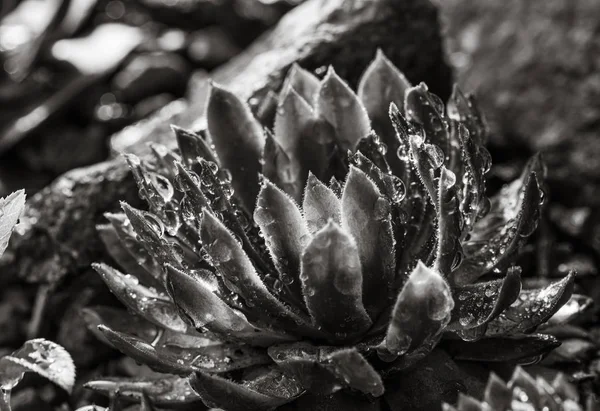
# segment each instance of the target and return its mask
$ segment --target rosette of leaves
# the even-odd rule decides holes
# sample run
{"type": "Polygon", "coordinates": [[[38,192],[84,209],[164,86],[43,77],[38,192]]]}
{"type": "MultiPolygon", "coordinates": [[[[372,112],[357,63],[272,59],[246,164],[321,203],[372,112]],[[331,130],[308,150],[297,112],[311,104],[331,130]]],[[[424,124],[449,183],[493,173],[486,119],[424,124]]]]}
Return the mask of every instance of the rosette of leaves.
{"type": "Polygon", "coordinates": [[[467,395],[460,395],[456,407],[444,403],[443,411],[509,411],[530,410],[583,411],[577,388],[567,380],[564,374],[557,374],[554,380],[550,383],[540,376],[534,378],[520,367],[517,367],[508,383],[503,382],[497,375],[491,373],[481,401],[467,395]]]}
{"type": "Polygon", "coordinates": [[[490,156],[484,146],[488,130],[474,100],[456,89],[446,105],[423,84],[413,87],[381,52],[364,73],[356,93],[330,68],[322,80],[299,67],[293,66],[279,95],[270,93],[255,113],[232,92],[213,84],[206,111],[206,128],[198,134],[174,127],[179,151],[153,146],[154,158],[145,162],[134,156],[126,156],[149,210],[144,211],[122,204],[124,213],[106,215],[110,223],[98,227],[113,259],[120,264],[124,272],[100,263],[94,266],[109,287],[133,315],[108,307],[88,308],[85,313],[91,330],[110,345],[166,376],[162,379],[130,381],[112,378],[88,383],[89,388],[135,397],[144,391],[159,407],[201,400],[208,406],[232,410],[269,410],[291,402],[303,394],[355,393],[372,399],[385,395],[384,378],[418,364],[444,337],[451,351],[478,361],[534,362],[558,344],[553,337],[532,333],[569,299],[573,286],[573,274],[544,288],[521,290],[520,269],[512,264],[520,246],[536,227],[544,194],[540,187],[544,172],[538,156],[529,161],[520,178],[489,199],[485,195],[485,175],[490,167],[490,156]]]}

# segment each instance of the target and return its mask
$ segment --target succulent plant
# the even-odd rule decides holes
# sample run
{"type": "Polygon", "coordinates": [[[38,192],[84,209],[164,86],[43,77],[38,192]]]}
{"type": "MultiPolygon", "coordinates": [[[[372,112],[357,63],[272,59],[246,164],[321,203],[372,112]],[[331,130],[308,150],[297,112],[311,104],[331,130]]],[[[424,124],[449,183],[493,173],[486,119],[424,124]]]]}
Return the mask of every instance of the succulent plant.
{"type": "Polygon", "coordinates": [[[557,374],[554,380],[550,383],[540,376],[534,378],[520,367],[516,367],[510,381],[506,383],[493,373],[489,377],[482,401],[476,399],[466,395],[460,395],[456,407],[444,403],[443,411],[475,411],[536,410],[579,411],[585,410],[580,405],[580,400],[577,388],[567,380],[564,374],[557,374]]]}
{"type": "Polygon", "coordinates": [[[110,345],[165,376],[134,380],[114,378],[88,382],[90,388],[136,398],[142,391],[159,407],[198,401],[227,410],[265,410],[278,408],[307,392],[325,395],[340,391],[358,393],[369,398],[383,396],[385,378],[414,366],[441,342],[454,355],[480,361],[534,362],[559,343],[551,336],[532,333],[570,299],[574,274],[540,289],[521,289],[520,268],[514,265],[517,251],[536,227],[544,197],[541,186],[544,170],[539,156],[532,158],[519,178],[488,200],[485,194],[485,175],[492,163],[485,145],[488,130],[473,98],[456,88],[446,105],[423,84],[414,87],[380,51],[363,76],[356,94],[330,67],[322,80],[296,65],[292,67],[279,95],[270,93],[254,114],[247,104],[219,85],[213,83],[206,110],[206,126],[198,134],[173,126],[179,151],[152,145],[153,159],[143,160],[131,155],[125,156],[150,210],[142,211],[122,203],[123,213],[106,215],[110,223],[98,227],[109,252],[126,273],[101,263],[94,266],[112,291],[132,313],[109,307],[90,307],[83,312],[92,331],[110,345]]]}

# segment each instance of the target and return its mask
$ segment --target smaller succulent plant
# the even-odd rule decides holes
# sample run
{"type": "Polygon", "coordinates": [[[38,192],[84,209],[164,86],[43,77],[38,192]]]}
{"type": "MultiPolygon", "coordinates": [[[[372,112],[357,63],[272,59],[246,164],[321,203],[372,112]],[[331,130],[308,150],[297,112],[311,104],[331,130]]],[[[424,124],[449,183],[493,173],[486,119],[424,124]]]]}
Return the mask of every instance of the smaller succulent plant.
{"type": "Polygon", "coordinates": [[[467,395],[460,394],[456,407],[444,403],[443,411],[519,411],[523,410],[540,411],[584,411],[579,402],[579,394],[576,387],[568,381],[564,374],[558,374],[551,383],[540,377],[534,378],[520,367],[517,367],[508,383],[506,383],[493,373],[490,376],[481,401],[467,395]]]}
{"type": "Polygon", "coordinates": [[[571,298],[574,274],[544,288],[521,290],[520,269],[514,265],[514,256],[527,237],[535,230],[544,195],[540,185],[545,171],[537,155],[528,163],[520,177],[489,200],[485,194],[485,175],[490,167],[490,156],[484,146],[488,130],[474,101],[456,88],[447,106],[423,84],[413,87],[381,52],[365,72],[356,95],[331,67],[322,80],[294,65],[279,96],[271,93],[255,117],[248,106],[229,91],[213,84],[207,108],[207,126],[200,135],[174,127],[180,151],[153,146],[154,161],[143,161],[132,155],[126,157],[149,211],[137,210],[123,203],[124,214],[107,214],[110,224],[98,227],[110,253],[128,274],[100,263],[94,266],[114,294],[136,315],[130,316],[116,308],[90,308],[84,313],[93,332],[112,346],[165,375],[164,379],[131,381],[114,378],[87,383],[91,388],[133,396],[143,391],[159,406],[202,400],[206,405],[230,410],[269,410],[292,401],[306,392],[325,394],[345,390],[376,398],[384,394],[384,377],[417,365],[442,339],[455,356],[482,361],[534,362],[559,343],[551,336],[531,333],[571,298]]]}

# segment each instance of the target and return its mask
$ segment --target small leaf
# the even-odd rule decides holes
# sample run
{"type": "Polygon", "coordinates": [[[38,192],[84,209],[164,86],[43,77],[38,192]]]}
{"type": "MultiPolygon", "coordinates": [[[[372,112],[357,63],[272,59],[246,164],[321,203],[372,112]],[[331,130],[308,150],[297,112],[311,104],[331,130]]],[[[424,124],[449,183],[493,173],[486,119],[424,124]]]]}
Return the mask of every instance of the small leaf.
{"type": "Polygon", "coordinates": [[[167,242],[165,234],[165,228],[163,223],[153,214],[141,211],[130,206],[122,201],[121,206],[138,237],[138,242],[142,244],[152,257],[156,259],[162,264],[169,263],[177,265],[181,265],[181,258],[175,255],[173,245],[167,242]]]}
{"type": "Polygon", "coordinates": [[[287,193],[291,195],[294,200],[301,201],[302,190],[304,186],[308,172],[304,164],[301,151],[303,146],[304,140],[310,136],[313,132],[315,121],[314,114],[311,107],[304,100],[292,87],[285,90],[277,108],[274,126],[274,134],[275,138],[287,156],[289,160],[285,168],[278,170],[279,178],[284,184],[282,188],[287,193]]]}
{"type": "Polygon", "coordinates": [[[399,294],[395,305],[393,309],[392,316],[382,348],[396,356],[406,354],[423,346],[427,346],[438,339],[441,333],[450,320],[454,303],[449,286],[442,276],[436,271],[427,267],[420,261],[412,272],[403,288],[399,294]]]}
{"type": "Polygon", "coordinates": [[[365,310],[362,299],[363,285],[363,277],[357,247],[351,237],[331,220],[323,229],[317,232],[306,248],[302,257],[301,279],[305,301],[315,326],[319,329],[332,334],[335,339],[347,340],[349,336],[353,336],[365,332],[373,323],[365,310]]]}
{"type": "Polygon", "coordinates": [[[163,286],[156,276],[150,273],[143,267],[135,256],[131,254],[121,240],[116,230],[111,223],[106,225],[98,225],[96,228],[98,234],[110,256],[127,272],[141,281],[145,285],[161,290],[163,286]]]}
{"type": "Polygon", "coordinates": [[[425,143],[433,144],[440,147],[443,152],[443,160],[450,151],[448,133],[446,128],[447,126],[443,117],[444,111],[444,107],[443,103],[439,97],[429,92],[427,86],[423,83],[420,84],[407,90],[405,102],[406,115],[408,119],[422,126],[425,132],[426,139],[425,143]]]}
{"type": "Polygon", "coordinates": [[[313,106],[319,87],[319,80],[315,75],[299,66],[297,63],[293,63],[286,77],[282,90],[282,94],[289,88],[291,88],[297,92],[310,106],[313,106]]]}
{"type": "Polygon", "coordinates": [[[287,339],[285,335],[274,332],[261,330],[251,325],[241,313],[234,310],[215,294],[208,283],[198,278],[193,277],[171,266],[167,266],[169,285],[169,291],[177,305],[185,317],[198,329],[205,328],[223,337],[246,342],[253,345],[267,345],[287,339]]]}
{"type": "Polygon", "coordinates": [[[178,361],[177,357],[165,351],[159,351],[154,346],[135,337],[112,330],[104,325],[99,325],[99,329],[111,346],[138,362],[146,365],[158,372],[185,376],[198,369],[185,361],[178,361]]]}
{"type": "Polygon", "coordinates": [[[0,256],[2,255],[8,246],[9,240],[15,226],[19,220],[24,210],[26,196],[24,190],[20,190],[13,193],[4,198],[0,199],[0,256]]]}
{"type": "Polygon", "coordinates": [[[256,207],[254,213],[254,219],[261,231],[279,274],[279,278],[286,290],[286,294],[294,300],[302,304],[301,286],[298,279],[300,272],[300,260],[303,248],[308,240],[309,236],[302,214],[295,202],[286,194],[269,181],[265,179],[259,193],[256,207]]]}
{"type": "Polygon", "coordinates": [[[348,387],[376,397],[383,395],[384,391],[383,381],[378,373],[356,349],[345,349],[336,351],[325,357],[329,369],[341,380],[345,382],[348,387]]]}
{"type": "Polygon", "coordinates": [[[206,112],[208,128],[222,167],[228,169],[233,176],[232,183],[236,194],[248,212],[252,211],[259,188],[258,177],[260,170],[259,160],[264,146],[264,138],[261,126],[254,118],[249,107],[234,94],[213,83],[210,93],[206,112]]]}
{"type": "Polygon", "coordinates": [[[268,350],[269,355],[277,365],[294,378],[300,382],[305,390],[317,394],[328,395],[340,389],[343,382],[338,379],[320,360],[326,356],[321,351],[329,350],[329,346],[325,349],[318,347],[306,342],[294,342],[270,346],[268,350]]]}
{"type": "Polygon", "coordinates": [[[221,407],[231,411],[265,411],[272,410],[291,401],[302,393],[301,385],[274,368],[271,372],[259,376],[253,381],[248,381],[243,384],[239,384],[221,377],[200,372],[194,374],[190,381],[191,387],[197,392],[208,407],[221,407]]]}
{"type": "Polygon", "coordinates": [[[518,387],[525,395],[529,404],[535,409],[542,409],[543,405],[542,404],[541,393],[537,385],[536,380],[532,377],[519,366],[517,366],[514,371],[508,384],[508,387],[513,390],[518,387]]]}
{"type": "Polygon", "coordinates": [[[397,171],[401,166],[401,162],[396,153],[401,143],[397,136],[388,114],[389,107],[392,103],[399,107],[403,107],[405,91],[411,87],[409,82],[405,77],[382,52],[379,48],[376,56],[364,73],[358,87],[358,96],[364,105],[372,124],[373,128],[387,146],[387,158],[393,171],[397,171]]]}
{"type": "Polygon", "coordinates": [[[133,315],[122,309],[110,307],[87,307],[81,310],[81,314],[89,331],[93,333],[95,337],[99,339],[106,344],[111,345],[98,328],[99,325],[106,325],[111,329],[123,333],[127,333],[149,343],[154,341],[158,336],[160,328],[139,316],[133,315]]]}
{"type": "Polygon", "coordinates": [[[138,239],[137,235],[127,217],[124,213],[105,213],[104,215],[112,226],[121,243],[145,271],[155,277],[155,280],[149,280],[148,284],[157,284],[157,289],[163,288],[164,280],[164,272],[161,266],[142,244],[138,239]]]}
{"type": "Polygon", "coordinates": [[[251,261],[243,250],[241,245],[232,233],[212,214],[205,210],[202,220],[201,235],[205,249],[211,259],[211,263],[231,284],[236,292],[245,300],[246,304],[252,306],[254,312],[265,317],[265,319],[284,329],[297,330],[302,329],[310,333],[312,328],[307,328],[306,320],[292,311],[270,293],[257,273],[251,261]]]}
{"type": "Polygon", "coordinates": [[[75,381],[75,367],[72,359],[68,352],[61,346],[53,342],[43,339],[35,339],[25,342],[21,348],[11,354],[0,359],[0,385],[3,390],[11,390],[14,386],[20,382],[25,372],[33,372],[38,374],[49,380],[71,394],[75,381]]]}
{"type": "Polygon", "coordinates": [[[188,329],[187,324],[179,317],[177,309],[168,296],[160,293],[155,289],[142,285],[137,278],[130,275],[126,275],[111,267],[104,264],[93,264],[93,268],[99,273],[101,277],[114,295],[128,308],[145,319],[156,325],[170,329],[174,331],[185,333],[188,329]]]}
{"type": "Polygon", "coordinates": [[[494,410],[501,410],[508,409],[512,400],[512,391],[507,386],[496,374],[492,372],[489,377],[484,394],[484,401],[494,410]]]}
{"type": "Polygon", "coordinates": [[[457,263],[457,258],[459,265],[462,258],[462,248],[460,242],[461,231],[460,230],[460,221],[459,200],[456,188],[456,175],[451,171],[442,166],[437,190],[438,192],[438,235],[436,259],[434,265],[435,269],[447,277],[454,268],[457,263]]]}
{"type": "Polygon", "coordinates": [[[485,411],[486,407],[482,403],[471,397],[459,392],[457,405],[457,409],[461,411],[485,411]]]}
{"type": "Polygon", "coordinates": [[[471,96],[465,96],[457,85],[455,85],[451,96],[448,102],[447,108],[448,116],[453,119],[462,123],[468,128],[470,138],[473,140],[475,146],[479,147],[483,147],[486,143],[488,131],[483,117],[474,100],[471,96]]]}
{"type": "Polygon", "coordinates": [[[130,378],[106,377],[100,380],[95,380],[85,383],[84,387],[106,394],[107,395],[118,390],[119,396],[138,402],[143,393],[148,396],[155,406],[171,408],[173,406],[184,406],[187,404],[196,404],[201,407],[200,397],[194,392],[190,386],[187,378],[183,378],[176,376],[161,376],[150,378],[140,378],[133,380],[130,378]]]}
{"type": "Polygon", "coordinates": [[[389,292],[395,275],[395,242],[392,232],[390,203],[381,193],[374,183],[368,178],[366,174],[357,168],[352,166],[345,185],[342,200],[342,228],[351,234],[357,244],[363,272],[363,302],[371,318],[375,317],[392,296],[386,295],[382,298],[382,289],[389,292]]]}
{"type": "Polygon", "coordinates": [[[171,128],[175,135],[177,142],[177,144],[181,152],[183,160],[188,167],[192,167],[198,157],[204,158],[209,161],[219,164],[218,160],[215,156],[214,153],[205,139],[200,135],[188,130],[182,128],[175,125],[171,125],[171,128]]]}
{"type": "Polygon", "coordinates": [[[304,199],[302,207],[304,214],[304,218],[308,227],[309,232],[313,234],[323,228],[330,218],[339,225],[341,222],[341,203],[335,192],[324,184],[313,174],[309,173],[304,195],[304,199]]]}
{"type": "Polygon", "coordinates": [[[490,212],[475,224],[471,233],[471,238],[463,243],[465,258],[460,267],[451,274],[453,282],[460,285],[471,283],[486,273],[503,269],[512,261],[513,257],[528,236],[532,234],[537,226],[542,194],[538,184],[538,173],[535,168],[538,160],[534,157],[523,172],[521,178],[506,186],[492,198],[490,212]]]}
{"type": "Polygon", "coordinates": [[[530,332],[536,329],[539,325],[544,323],[550,318],[568,301],[572,294],[574,286],[575,274],[571,273],[561,280],[551,284],[544,288],[535,290],[526,290],[522,291],[518,299],[499,316],[488,324],[486,335],[493,335],[524,332],[530,332]]]}
{"type": "Polygon", "coordinates": [[[446,340],[443,344],[444,348],[457,360],[473,361],[496,362],[517,362],[525,365],[537,362],[545,355],[560,345],[560,342],[552,336],[541,334],[526,335],[518,334],[507,336],[496,336],[487,338],[483,338],[477,341],[471,342],[459,340],[446,340]]]}
{"type": "Polygon", "coordinates": [[[331,66],[320,86],[316,107],[317,113],[334,127],[337,141],[343,151],[349,150],[353,151],[361,138],[367,136],[371,129],[370,122],[366,111],[361,102],[351,89],[335,72],[331,66]]]}
{"type": "MultiPolygon", "coordinates": [[[[495,318],[518,298],[521,288],[520,274],[518,270],[509,270],[504,279],[495,280],[459,287],[453,287],[453,298],[455,302],[455,306],[452,314],[452,319],[448,328],[452,330],[471,329],[480,327],[495,318]]],[[[465,336],[460,336],[465,340],[465,336]]]]}

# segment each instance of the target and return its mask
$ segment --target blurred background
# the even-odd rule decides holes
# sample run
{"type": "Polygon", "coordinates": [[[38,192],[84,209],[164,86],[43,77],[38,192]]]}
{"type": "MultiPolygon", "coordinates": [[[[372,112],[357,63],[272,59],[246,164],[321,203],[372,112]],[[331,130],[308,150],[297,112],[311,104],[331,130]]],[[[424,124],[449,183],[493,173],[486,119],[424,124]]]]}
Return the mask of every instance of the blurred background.
{"type": "Polygon", "coordinates": [[[30,195],[47,184],[58,175],[73,168],[103,161],[109,154],[108,137],[120,129],[149,115],[174,100],[185,97],[190,78],[203,75],[236,55],[294,5],[294,0],[0,0],[0,195],[25,187],[30,195]]]}

